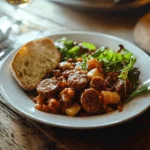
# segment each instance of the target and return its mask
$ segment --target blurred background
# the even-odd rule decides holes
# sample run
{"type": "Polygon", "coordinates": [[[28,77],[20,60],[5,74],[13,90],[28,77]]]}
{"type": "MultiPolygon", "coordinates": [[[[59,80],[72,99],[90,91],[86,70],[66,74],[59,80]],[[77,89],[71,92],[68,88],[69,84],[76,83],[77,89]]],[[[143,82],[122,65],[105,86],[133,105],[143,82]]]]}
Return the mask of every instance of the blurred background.
{"type": "Polygon", "coordinates": [[[150,7],[150,0],[1,0],[0,3],[0,58],[2,59],[6,54],[12,50],[17,48],[21,45],[33,39],[40,37],[46,36],[54,32],[58,32],[68,30],[79,30],[99,32],[114,35],[127,40],[131,42],[135,42],[133,32],[136,25],[143,16],[149,13],[150,7]]]}

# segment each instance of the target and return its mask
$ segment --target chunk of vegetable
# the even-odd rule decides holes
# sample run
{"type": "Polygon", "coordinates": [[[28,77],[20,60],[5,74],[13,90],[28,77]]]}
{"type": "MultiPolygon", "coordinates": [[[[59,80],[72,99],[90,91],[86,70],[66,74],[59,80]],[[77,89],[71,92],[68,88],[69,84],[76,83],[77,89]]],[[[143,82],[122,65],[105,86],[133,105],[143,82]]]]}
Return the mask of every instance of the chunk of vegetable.
{"type": "Polygon", "coordinates": [[[83,42],[81,43],[83,47],[88,48],[90,50],[96,50],[96,46],[91,43],[85,42],[83,42]]]}
{"type": "Polygon", "coordinates": [[[60,94],[60,96],[62,100],[63,101],[67,101],[65,102],[71,101],[72,97],[73,98],[75,94],[75,92],[73,88],[65,88],[60,94]]]}
{"type": "Polygon", "coordinates": [[[94,77],[95,76],[99,76],[104,79],[104,75],[100,72],[99,71],[96,67],[95,69],[92,69],[92,70],[88,72],[87,76],[90,78],[94,77]]]}
{"type": "Polygon", "coordinates": [[[119,94],[117,92],[103,91],[102,90],[101,95],[103,99],[103,103],[106,104],[118,104],[119,103],[121,99],[119,94]]]}
{"type": "Polygon", "coordinates": [[[65,108],[65,113],[69,116],[74,116],[79,112],[81,108],[79,104],[75,103],[75,104],[70,107],[69,106],[66,110],[65,108]]]}

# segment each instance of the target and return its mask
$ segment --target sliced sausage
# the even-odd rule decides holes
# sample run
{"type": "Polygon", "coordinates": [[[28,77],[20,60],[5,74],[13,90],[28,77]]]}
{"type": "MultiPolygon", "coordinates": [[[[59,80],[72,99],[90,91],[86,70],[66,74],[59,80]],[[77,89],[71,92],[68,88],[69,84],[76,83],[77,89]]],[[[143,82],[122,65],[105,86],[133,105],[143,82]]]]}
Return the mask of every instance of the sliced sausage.
{"type": "Polygon", "coordinates": [[[72,70],[66,70],[62,72],[62,76],[66,78],[68,78],[68,77],[70,73],[74,73],[76,71],[72,70]]]}
{"type": "Polygon", "coordinates": [[[95,113],[99,111],[99,109],[100,111],[102,107],[102,103],[99,96],[99,92],[98,92],[94,89],[90,88],[92,89],[87,89],[82,93],[81,98],[81,104],[84,110],[89,113],[95,113]]]}
{"type": "Polygon", "coordinates": [[[125,94],[124,83],[123,81],[119,79],[116,84],[113,85],[115,86],[113,86],[116,92],[117,92],[122,96],[120,97],[124,97],[125,94]]]}
{"type": "Polygon", "coordinates": [[[128,80],[127,80],[125,85],[123,81],[119,79],[115,85],[114,86],[115,91],[116,91],[120,94],[122,98],[127,95],[131,94],[133,91],[133,87],[130,81],[128,80]],[[126,85],[126,89],[125,87],[126,85]]]}
{"type": "Polygon", "coordinates": [[[95,76],[95,78],[94,76],[90,82],[90,87],[95,89],[99,91],[105,90],[106,89],[106,85],[103,78],[99,77],[100,76],[95,76]]]}
{"type": "Polygon", "coordinates": [[[57,93],[58,85],[58,81],[57,81],[54,79],[45,79],[43,80],[39,83],[37,87],[37,91],[40,96],[45,98],[46,99],[50,98],[51,96],[55,95],[56,91],[57,93]]]}
{"type": "Polygon", "coordinates": [[[70,73],[68,77],[68,82],[69,86],[75,89],[76,90],[80,90],[85,88],[89,80],[87,76],[86,72],[82,71],[76,71],[78,72],[70,73]]]}
{"type": "Polygon", "coordinates": [[[108,74],[105,80],[105,81],[107,85],[107,86],[111,87],[117,82],[119,73],[117,72],[112,72],[108,73],[108,74]]]}
{"type": "Polygon", "coordinates": [[[128,95],[132,93],[134,89],[132,84],[128,79],[126,82],[126,94],[128,95]]]}

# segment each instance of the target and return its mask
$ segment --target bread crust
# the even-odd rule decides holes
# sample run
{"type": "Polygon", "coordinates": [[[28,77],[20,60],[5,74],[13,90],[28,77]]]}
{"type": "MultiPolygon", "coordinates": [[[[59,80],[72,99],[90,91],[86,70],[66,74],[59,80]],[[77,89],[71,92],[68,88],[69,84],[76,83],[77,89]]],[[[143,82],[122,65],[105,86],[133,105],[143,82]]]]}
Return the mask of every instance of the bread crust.
{"type": "MultiPolygon", "coordinates": [[[[50,39],[51,38],[45,37],[47,38],[43,38],[32,41],[27,43],[20,48],[17,52],[12,61],[10,66],[10,70],[14,78],[17,82],[23,89],[27,91],[31,91],[36,89],[36,87],[41,80],[48,74],[59,64],[60,60],[60,54],[54,44],[50,39]],[[49,63],[51,63],[49,67],[46,66],[46,62],[44,67],[47,67],[45,72],[44,73],[40,75],[41,72],[39,70],[39,77],[33,85],[31,84],[27,84],[27,81],[23,80],[18,74],[18,68],[17,67],[22,67],[23,63],[20,61],[19,63],[20,58],[24,59],[30,57],[30,53],[33,55],[35,53],[37,57],[37,59],[41,57],[41,56],[44,57],[42,54],[44,53],[47,52],[45,55],[49,58],[49,63]],[[55,59],[53,58],[55,55],[55,59]],[[16,63],[17,65],[17,66],[16,68],[16,63]]],[[[34,64],[40,60],[36,60],[36,58],[34,58],[35,63],[32,63],[30,64],[32,68],[36,67],[39,68],[34,64]]],[[[44,62],[42,62],[43,64],[44,66],[44,62]]]]}

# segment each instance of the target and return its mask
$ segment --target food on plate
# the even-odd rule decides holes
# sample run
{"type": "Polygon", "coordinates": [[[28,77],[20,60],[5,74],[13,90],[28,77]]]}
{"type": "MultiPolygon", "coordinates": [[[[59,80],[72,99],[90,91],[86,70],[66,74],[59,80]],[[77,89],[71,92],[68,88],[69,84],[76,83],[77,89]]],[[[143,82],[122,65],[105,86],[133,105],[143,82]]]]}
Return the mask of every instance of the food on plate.
{"type": "Polygon", "coordinates": [[[81,100],[81,105],[86,112],[90,114],[96,113],[97,112],[101,110],[102,108],[102,98],[100,97],[100,93],[96,90],[92,88],[87,88],[89,89],[85,89],[83,93],[81,95],[80,102],[81,100]]]}
{"type": "Polygon", "coordinates": [[[14,58],[11,64],[11,71],[14,77],[20,86],[24,89],[28,91],[34,90],[40,81],[55,68],[59,64],[60,60],[60,54],[55,46],[52,41],[48,38],[44,38],[40,39],[29,42],[20,48],[14,58]]]}
{"type": "MultiPolygon", "coordinates": [[[[122,111],[124,104],[132,98],[146,89],[137,92],[136,90],[139,80],[140,70],[134,66],[136,59],[133,53],[128,50],[123,46],[119,44],[119,48],[115,51],[108,47],[103,47],[97,48],[94,44],[85,42],[79,43],[69,40],[65,38],[60,39],[55,42],[55,46],[48,38],[42,39],[28,43],[19,50],[12,63],[13,70],[16,72],[22,72],[25,66],[27,74],[23,72],[22,76],[17,78],[17,81],[26,81],[28,86],[23,82],[23,88],[29,90],[33,90],[34,94],[32,97],[33,101],[36,103],[35,108],[42,111],[50,113],[57,114],[72,116],[86,116],[97,115],[107,113],[111,111],[116,110],[122,111]],[[31,59],[30,54],[30,50],[34,50],[32,57],[36,52],[36,57],[31,59]],[[32,69],[32,73],[38,74],[38,77],[29,75],[32,69]],[[26,60],[30,60],[28,65],[24,65],[26,60]],[[33,45],[29,49],[28,45],[33,45]],[[29,79],[25,77],[28,75],[29,76],[29,79]],[[34,65],[30,63],[34,61],[34,65]],[[33,44],[34,42],[39,44],[33,44]],[[24,67],[22,68],[22,64],[24,67]]],[[[28,92],[27,95],[32,95],[32,92],[28,92]]]]}

